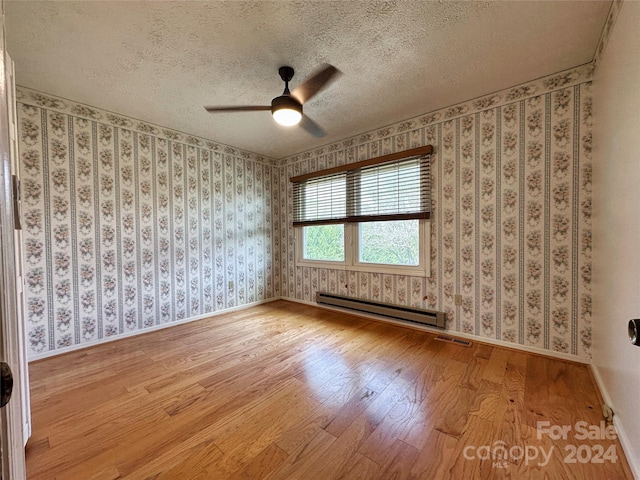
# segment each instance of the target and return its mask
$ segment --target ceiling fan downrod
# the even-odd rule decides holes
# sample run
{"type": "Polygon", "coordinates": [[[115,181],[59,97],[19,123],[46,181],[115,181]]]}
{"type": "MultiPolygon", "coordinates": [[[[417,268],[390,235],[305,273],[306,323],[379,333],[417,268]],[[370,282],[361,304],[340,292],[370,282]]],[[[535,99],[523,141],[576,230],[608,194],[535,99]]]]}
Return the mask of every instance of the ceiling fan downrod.
{"type": "Polygon", "coordinates": [[[284,95],[290,95],[290,91],[288,86],[288,82],[293,78],[294,74],[295,73],[293,68],[288,66],[282,66],[284,67],[280,67],[278,71],[281,78],[285,83],[285,88],[283,94],[284,95]]]}

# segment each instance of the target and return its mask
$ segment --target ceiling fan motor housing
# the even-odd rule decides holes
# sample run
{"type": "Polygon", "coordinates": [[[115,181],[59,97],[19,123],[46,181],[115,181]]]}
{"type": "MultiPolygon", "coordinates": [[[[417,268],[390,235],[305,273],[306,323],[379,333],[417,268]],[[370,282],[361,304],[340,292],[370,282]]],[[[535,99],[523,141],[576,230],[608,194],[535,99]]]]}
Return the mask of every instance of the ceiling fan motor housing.
{"type": "Polygon", "coordinates": [[[297,111],[302,115],[302,105],[294,98],[288,95],[283,95],[273,99],[271,103],[271,109],[272,113],[278,110],[283,109],[289,109],[297,111]]]}

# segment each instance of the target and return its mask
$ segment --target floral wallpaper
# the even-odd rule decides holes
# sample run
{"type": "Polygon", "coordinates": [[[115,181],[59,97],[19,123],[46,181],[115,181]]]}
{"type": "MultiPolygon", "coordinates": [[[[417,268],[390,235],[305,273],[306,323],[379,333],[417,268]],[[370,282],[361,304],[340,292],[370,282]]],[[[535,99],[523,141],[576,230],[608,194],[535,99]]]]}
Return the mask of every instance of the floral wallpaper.
{"type": "Polygon", "coordinates": [[[32,356],[127,333],[279,296],[274,268],[279,252],[273,250],[279,224],[273,222],[272,199],[280,181],[278,168],[272,160],[201,139],[19,87],[18,96],[19,149],[21,160],[21,184],[24,237],[28,348],[32,356]]]}
{"type": "Polygon", "coordinates": [[[591,80],[594,64],[589,64],[286,158],[276,160],[26,89],[18,89],[19,146],[22,170],[22,212],[24,229],[28,344],[32,358],[72,346],[141,331],[154,326],[278,297],[312,302],[319,290],[445,311],[449,329],[474,335],[589,358],[591,343],[591,80]],[[295,265],[295,233],[292,222],[290,177],[428,144],[433,145],[432,168],[431,276],[419,277],[304,267],[295,265]],[[461,306],[453,302],[456,294],[463,296],[461,306]]]}
{"type": "Polygon", "coordinates": [[[591,233],[592,109],[590,64],[432,113],[281,160],[282,182],[288,184],[288,193],[276,199],[281,211],[289,213],[282,227],[281,270],[283,296],[305,301],[314,301],[316,290],[445,311],[449,329],[474,335],[589,358],[591,343],[591,233]],[[431,276],[425,278],[295,266],[295,233],[292,227],[289,177],[427,144],[433,145],[432,166],[431,276]],[[455,305],[454,295],[462,295],[462,305],[455,305]]]}

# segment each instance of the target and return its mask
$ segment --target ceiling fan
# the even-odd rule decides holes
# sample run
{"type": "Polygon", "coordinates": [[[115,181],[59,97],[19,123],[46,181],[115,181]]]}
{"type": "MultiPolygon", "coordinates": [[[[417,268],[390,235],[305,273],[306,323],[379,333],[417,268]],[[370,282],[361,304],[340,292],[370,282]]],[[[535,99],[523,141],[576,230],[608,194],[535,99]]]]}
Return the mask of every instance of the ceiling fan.
{"type": "Polygon", "coordinates": [[[331,65],[325,65],[290,93],[288,84],[294,75],[294,69],[289,66],[280,67],[278,71],[280,76],[285,83],[284,94],[273,99],[270,106],[205,106],[206,110],[211,113],[220,112],[263,111],[271,111],[275,122],[285,126],[290,126],[298,124],[308,132],[317,137],[325,136],[323,129],[303,113],[303,105],[324,88],[340,73],[338,69],[331,65]]]}

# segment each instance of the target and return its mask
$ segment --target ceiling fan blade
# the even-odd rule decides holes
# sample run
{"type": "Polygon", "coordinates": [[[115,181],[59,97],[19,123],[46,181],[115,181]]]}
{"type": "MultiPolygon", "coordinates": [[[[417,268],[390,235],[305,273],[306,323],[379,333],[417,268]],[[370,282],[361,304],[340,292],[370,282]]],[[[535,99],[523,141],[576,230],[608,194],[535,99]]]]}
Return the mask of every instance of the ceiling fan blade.
{"type": "Polygon", "coordinates": [[[306,115],[303,115],[299,125],[308,132],[313,135],[317,137],[323,137],[325,134],[324,130],[317,124],[306,115]]]}
{"type": "Polygon", "coordinates": [[[270,111],[272,106],[222,106],[218,107],[210,106],[203,107],[209,112],[229,112],[252,111],[270,111]]]}
{"type": "Polygon", "coordinates": [[[319,91],[328,86],[331,80],[337,78],[337,74],[341,73],[337,68],[331,65],[326,65],[317,72],[307,79],[300,85],[291,92],[291,96],[295,97],[302,105],[318,93],[319,91]]]}

